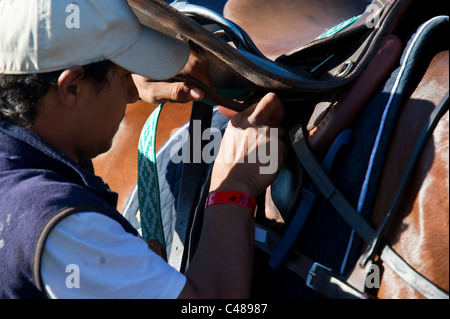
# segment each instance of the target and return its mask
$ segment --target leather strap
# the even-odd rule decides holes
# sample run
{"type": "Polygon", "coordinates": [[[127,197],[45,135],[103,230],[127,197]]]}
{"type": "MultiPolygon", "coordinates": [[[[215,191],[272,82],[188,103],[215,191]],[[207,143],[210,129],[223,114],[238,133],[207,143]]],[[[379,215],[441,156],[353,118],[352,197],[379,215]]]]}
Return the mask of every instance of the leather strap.
{"type": "Polygon", "coordinates": [[[195,159],[194,156],[201,155],[205,141],[201,141],[195,140],[195,136],[199,134],[193,130],[197,128],[193,123],[196,120],[201,120],[200,137],[204,129],[211,127],[212,107],[201,102],[194,102],[192,110],[189,128],[189,151],[190,157],[188,161],[183,163],[177,207],[177,215],[170,258],[171,265],[179,269],[180,272],[184,272],[187,265],[188,253],[182,253],[189,250],[187,237],[188,233],[187,231],[190,227],[196,206],[202,183],[203,172],[205,164],[202,159],[195,159]]]}
{"type": "Polygon", "coordinates": [[[387,232],[392,221],[399,207],[408,183],[411,179],[414,170],[418,162],[428,140],[441,118],[449,108],[449,94],[448,91],[437,107],[433,111],[428,122],[425,126],[420,135],[417,143],[408,162],[395,196],[382,222],[378,228],[374,239],[370,244],[361,259],[364,266],[368,260],[373,260],[382,243],[383,237],[387,232]]]}
{"type": "MultiPolygon", "coordinates": [[[[373,296],[366,293],[362,293],[347,283],[341,276],[330,269],[312,260],[307,256],[299,252],[295,248],[291,248],[286,256],[284,261],[287,267],[301,277],[306,282],[307,286],[317,291],[328,298],[333,299],[373,299],[373,296]]],[[[266,252],[270,254],[278,247],[281,240],[280,236],[273,231],[257,224],[257,233],[264,233],[263,239],[255,241],[255,245],[266,252]]]]}
{"type": "MultiPolygon", "coordinates": [[[[308,189],[302,189],[302,196],[300,204],[279,246],[277,247],[269,261],[269,265],[274,269],[278,269],[286,255],[293,245],[313,207],[315,200],[320,192],[313,181],[308,189]]],[[[330,170],[335,158],[341,147],[351,142],[353,131],[352,129],[346,129],[335,140],[323,162],[327,172],[330,170]]]]}
{"type": "Polygon", "coordinates": [[[416,271],[402,258],[391,248],[387,245],[385,245],[380,254],[380,259],[385,263],[401,278],[406,282],[413,288],[420,293],[425,297],[429,299],[449,299],[449,294],[440,288],[423,276],[416,271]]]}
{"type": "Polygon", "coordinates": [[[341,215],[346,222],[352,227],[365,242],[370,241],[374,238],[375,232],[371,226],[367,222],[348,202],[340,191],[329,178],[323,166],[316,158],[310,149],[304,134],[302,125],[301,124],[291,129],[289,133],[292,145],[298,158],[321,192],[324,197],[330,202],[341,215]]]}

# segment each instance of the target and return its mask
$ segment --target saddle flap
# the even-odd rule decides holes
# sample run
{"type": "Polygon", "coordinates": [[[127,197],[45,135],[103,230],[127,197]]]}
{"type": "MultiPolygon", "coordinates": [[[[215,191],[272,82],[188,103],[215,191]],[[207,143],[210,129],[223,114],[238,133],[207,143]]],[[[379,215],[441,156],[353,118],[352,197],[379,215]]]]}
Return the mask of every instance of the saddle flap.
{"type": "Polygon", "coordinates": [[[382,35],[388,30],[389,23],[394,20],[396,14],[407,0],[390,1],[377,1],[380,12],[380,27],[370,27],[360,21],[352,29],[337,36],[315,41],[302,49],[273,61],[261,56],[234,48],[221,38],[210,32],[197,22],[159,0],[128,0],[131,7],[139,19],[144,25],[158,30],[169,35],[181,38],[189,42],[194,50],[198,51],[209,60],[211,78],[216,90],[221,88],[247,90],[251,93],[238,99],[245,101],[264,95],[269,91],[278,93],[281,97],[285,96],[292,97],[292,92],[320,92],[333,90],[347,84],[355,78],[375,53],[382,35]],[[318,60],[334,55],[323,73],[319,76],[310,70],[318,60]],[[342,73],[343,64],[346,72],[342,73]],[[336,48],[340,48],[340,52],[336,52],[336,48]],[[350,59],[351,65],[347,64],[350,59]]]}
{"type": "Polygon", "coordinates": [[[172,36],[181,38],[189,42],[194,50],[198,51],[209,60],[210,68],[210,75],[215,87],[231,89],[233,88],[255,90],[262,89],[266,93],[268,88],[282,90],[287,90],[291,87],[288,82],[304,82],[306,86],[310,86],[314,80],[310,81],[307,77],[300,74],[296,74],[264,59],[256,57],[235,49],[222,39],[206,30],[198,23],[179,12],[165,3],[158,0],[128,0],[129,4],[141,23],[147,26],[172,36]]]}

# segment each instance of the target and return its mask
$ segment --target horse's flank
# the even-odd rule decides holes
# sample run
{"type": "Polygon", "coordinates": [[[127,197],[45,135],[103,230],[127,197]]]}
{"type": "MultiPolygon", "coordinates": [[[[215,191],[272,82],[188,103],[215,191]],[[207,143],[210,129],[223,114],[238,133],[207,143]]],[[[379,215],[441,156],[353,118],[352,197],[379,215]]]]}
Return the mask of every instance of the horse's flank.
{"type": "MultiPolygon", "coordinates": [[[[419,272],[431,281],[446,291],[449,291],[449,113],[448,110],[435,129],[425,148],[399,210],[388,235],[388,240],[393,246],[394,250],[419,272]]],[[[392,139],[388,152],[373,213],[373,223],[378,224],[384,216],[392,199],[412,150],[416,143],[421,129],[430,114],[448,90],[449,72],[449,51],[444,51],[435,56],[421,82],[409,100],[403,108],[392,139]]],[[[385,266],[383,277],[378,294],[378,298],[419,298],[423,297],[385,266]]]]}

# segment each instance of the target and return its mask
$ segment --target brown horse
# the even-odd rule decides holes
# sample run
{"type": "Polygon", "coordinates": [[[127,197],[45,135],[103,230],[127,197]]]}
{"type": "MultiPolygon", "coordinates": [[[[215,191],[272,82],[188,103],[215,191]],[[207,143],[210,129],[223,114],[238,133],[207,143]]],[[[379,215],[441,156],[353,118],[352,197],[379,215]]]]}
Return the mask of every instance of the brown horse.
{"type": "Polygon", "coordinates": [[[252,0],[240,1],[228,0],[224,8],[224,16],[241,26],[247,32],[263,54],[270,59],[274,59],[285,53],[309,42],[319,36],[326,30],[342,22],[347,19],[362,13],[368,4],[367,0],[315,0],[311,1],[299,0],[281,0],[274,3],[270,0],[252,0]]]}
{"type": "MultiPolygon", "coordinates": [[[[364,9],[367,1],[363,0],[356,1],[342,0],[338,2],[330,0],[308,1],[300,0],[289,0],[277,1],[276,8],[276,14],[272,14],[273,5],[270,0],[260,1],[227,1],[224,8],[224,16],[242,26],[257,44],[259,49],[269,58],[275,58],[288,51],[311,41],[327,29],[354,15],[361,13],[364,9]],[[281,46],[278,38],[283,33],[283,39],[281,46]],[[257,7],[263,11],[258,13],[253,9],[257,7]],[[289,21],[295,24],[288,24],[284,21],[289,21]],[[270,17],[270,24],[266,23],[270,17]],[[327,9],[323,10],[324,5],[327,9]]],[[[121,213],[137,181],[137,147],[141,130],[149,116],[156,106],[140,101],[133,104],[128,105],[124,119],[114,139],[112,148],[107,152],[93,159],[96,174],[102,177],[112,190],[116,191],[119,195],[117,210],[121,213]]],[[[156,145],[158,149],[170,135],[170,132],[188,121],[192,104],[167,103],[163,109],[158,128],[156,145]]],[[[224,113],[233,115],[225,109],[224,113]]]]}
{"type": "MultiPolygon", "coordinates": [[[[449,197],[448,164],[449,116],[447,112],[434,131],[421,157],[402,203],[388,234],[387,240],[397,252],[401,256],[416,270],[445,291],[449,291],[449,197]]],[[[292,0],[274,1],[248,0],[229,0],[224,10],[226,17],[235,22],[246,30],[263,53],[272,59],[287,51],[312,40],[326,29],[354,15],[361,13],[368,1],[343,1],[339,4],[335,1],[314,1],[292,0]],[[283,41],[278,41],[281,33],[283,41]]],[[[376,227],[384,217],[401,178],[406,163],[426,118],[448,89],[448,51],[436,55],[432,61],[422,80],[411,96],[409,102],[404,105],[392,139],[376,197],[371,223],[376,227]]],[[[119,192],[119,211],[122,209],[136,182],[137,168],[137,147],[140,131],[153,107],[140,102],[129,106],[112,148],[109,152],[93,160],[98,175],[102,176],[112,189],[119,192]]],[[[378,298],[420,298],[421,296],[387,267],[382,267],[383,273],[380,289],[374,292],[378,298]]],[[[157,148],[166,139],[171,131],[188,120],[190,111],[190,105],[168,104],[163,111],[157,136],[157,148]]]]}
{"type": "MultiPolygon", "coordinates": [[[[449,151],[449,115],[448,110],[428,142],[415,171],[414,175],[387,237],[388,242],[400,256],[409,262],[412,267],[444,291],[449,291],[449,151]]],[[[271,58],[276,57],[295,47],[295,43],[305,43],[312,34],[319,35],[321,31],[320,26],[330,27],[338,23],[339,11],[358,13],[358,6],[363,4],[355,1],[336,6],[326,4],[327,1],[312,1],[308,7],[303,1],[281,1],[275,5],[269,1],[240,1],[229,0],[224,11],[230,18],[246,30],[261,50],[271,58]],[[305,14],[305,19],[294,19],[300,10],[305,14]],[[307,29],[312,33],[297,32],[307,29]],[[284,41],[278,40],[281,33],[284,41]]],[[[379,225],[391,203],[412,150],[429,115],[448,91],[449,75],[449,60],[448,51],[444,51],[435,56],[423,78],[402,110],[390,145],[377,194],[371,222],[375,227],[379,225]]],[[[378,298],[422,298],[424,297],[410,286],[385,265],[379,290],[374,292],[378,298]]]]}

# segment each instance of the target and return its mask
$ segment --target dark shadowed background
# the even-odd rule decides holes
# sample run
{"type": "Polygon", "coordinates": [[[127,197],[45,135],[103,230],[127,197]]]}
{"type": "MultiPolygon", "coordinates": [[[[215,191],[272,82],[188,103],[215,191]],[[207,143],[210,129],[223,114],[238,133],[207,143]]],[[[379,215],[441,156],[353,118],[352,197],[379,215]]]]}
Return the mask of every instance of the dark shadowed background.
{"type": "MultiPolygon", "coordinates": [[[[208,8],[217,12],[222,13],[224,5],[227,1],[228,0],[189,0],[189,3],[192,4],[199,5],[208,8]]],[[[173,0],[165,0],[163,1],[169,4],[175,1],[173,0]]]]}

